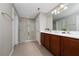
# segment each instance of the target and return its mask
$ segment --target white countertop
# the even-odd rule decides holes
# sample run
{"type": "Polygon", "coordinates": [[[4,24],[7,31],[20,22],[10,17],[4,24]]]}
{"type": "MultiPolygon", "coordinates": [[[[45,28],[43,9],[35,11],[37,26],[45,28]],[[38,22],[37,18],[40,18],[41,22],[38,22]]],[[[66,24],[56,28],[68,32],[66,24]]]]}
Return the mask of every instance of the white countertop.
{"type": "Polygon", "coordinates": [[[70,33],[69,34],[67,33],[64,34],[59,31],[60,32],[56,31],[58,32],[54,31],[49,32],[51,31],[42,31],[40,32],[51,34],[62,36],[67,37],[79,39],[79,35],[78,34],[74,34],[70,33]]]}

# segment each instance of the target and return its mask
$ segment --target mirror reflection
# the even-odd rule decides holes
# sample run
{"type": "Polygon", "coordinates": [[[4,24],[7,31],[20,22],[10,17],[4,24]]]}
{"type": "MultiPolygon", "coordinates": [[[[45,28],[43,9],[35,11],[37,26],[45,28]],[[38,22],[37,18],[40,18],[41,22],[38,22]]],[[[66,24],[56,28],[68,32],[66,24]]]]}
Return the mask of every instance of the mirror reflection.
{"type": "Polygon", "coordinates": [[[79,31],[79,4],[78,3],[74,4],[76,3],[64,3],[66,4],[61,4],[55,8],[54,8],[53,12],[52,10],[51,12],[53,19],[53,30],[66,31],[79,31]]]}

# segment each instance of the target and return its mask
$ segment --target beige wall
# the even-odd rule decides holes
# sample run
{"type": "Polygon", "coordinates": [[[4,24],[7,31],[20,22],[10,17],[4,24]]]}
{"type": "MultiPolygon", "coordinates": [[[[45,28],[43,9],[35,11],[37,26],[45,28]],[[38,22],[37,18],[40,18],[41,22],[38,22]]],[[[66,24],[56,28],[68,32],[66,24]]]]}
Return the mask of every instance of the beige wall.
{"type": "Polygon", "coordinates": [[[47,17],[46,24],[46,28],[49,28],[51,31],[53,28],[53,18],[52,14],[48,14],[47,17]]]}
{"type": "Polygon", "coordinates": [[[36,39],[40,45],[40,32],[45,30],[46,28],[53,29],[53,21],[52,23],[53,19],[53,18],[51,14],[44,13],[40,13],[36,18],[36,39]]]}
{"type": "Polygon", "coordinates": [[[36,39],[39,44],[40,44],[40,17],[38,15],[35,20],[36,20],[36,39]]]}
{"type": "Polygon", "coordinates": [[[10,52],[12,48],[12,23],[11,19],[7,16],[6,15],[2,15],[1,12],[3,11],[7,13],[11,16],[12,15],[11,12],[11,6],[13,5],[6,3],[3,4],[2,2],[0,5],[0,55],[9,55],[10,52]]]}

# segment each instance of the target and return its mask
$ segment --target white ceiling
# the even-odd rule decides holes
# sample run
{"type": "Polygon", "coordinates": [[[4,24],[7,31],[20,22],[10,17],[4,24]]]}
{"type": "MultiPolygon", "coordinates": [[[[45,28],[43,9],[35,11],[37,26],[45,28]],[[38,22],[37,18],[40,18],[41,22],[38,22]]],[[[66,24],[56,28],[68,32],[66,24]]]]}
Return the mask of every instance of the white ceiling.
{"type": "Polygon", "coordinates": [[[20,16],[21,17],[33,18],[37,15],[39,11],[36,9],[40,8],[40,12],[47,13],[53,9],[58,5],[60,4],[58,3],[15,3],[14,5],[20,16]]]}

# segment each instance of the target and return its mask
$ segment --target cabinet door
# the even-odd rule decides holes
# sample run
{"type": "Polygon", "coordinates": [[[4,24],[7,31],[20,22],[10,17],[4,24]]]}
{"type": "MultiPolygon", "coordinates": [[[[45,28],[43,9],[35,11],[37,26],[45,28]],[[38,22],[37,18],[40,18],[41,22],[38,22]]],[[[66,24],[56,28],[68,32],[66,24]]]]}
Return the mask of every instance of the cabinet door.
{"type": "Polygon", "coordinates": [[[46,32],[45,37],[45,46],[48,50],[49,48],[50,38],[50,34],[47,34],[46,32]]]}
{"type": "Polygon", "coordinates": [[[59,56],[60,54],[60,37],[59,36],[51,35],[51,39],[50,43],[51,41],[50,46],[51,52],[55,55],[59,56]]]}
{"type": "Polygon", "coordinates": [[[45,37],[44,39],[45,33],[41,33],[41,43],[44,47],[45,43],[44,41],[45,37]]]}
{"type": "Polygon", "coordinates": [[[63,45],[62,43],[63,48],[62,55],[67,56],[79,56],[79,40],[78,39],[74,39],[65,37],[62,37],[62,39],[63,45]]]}

